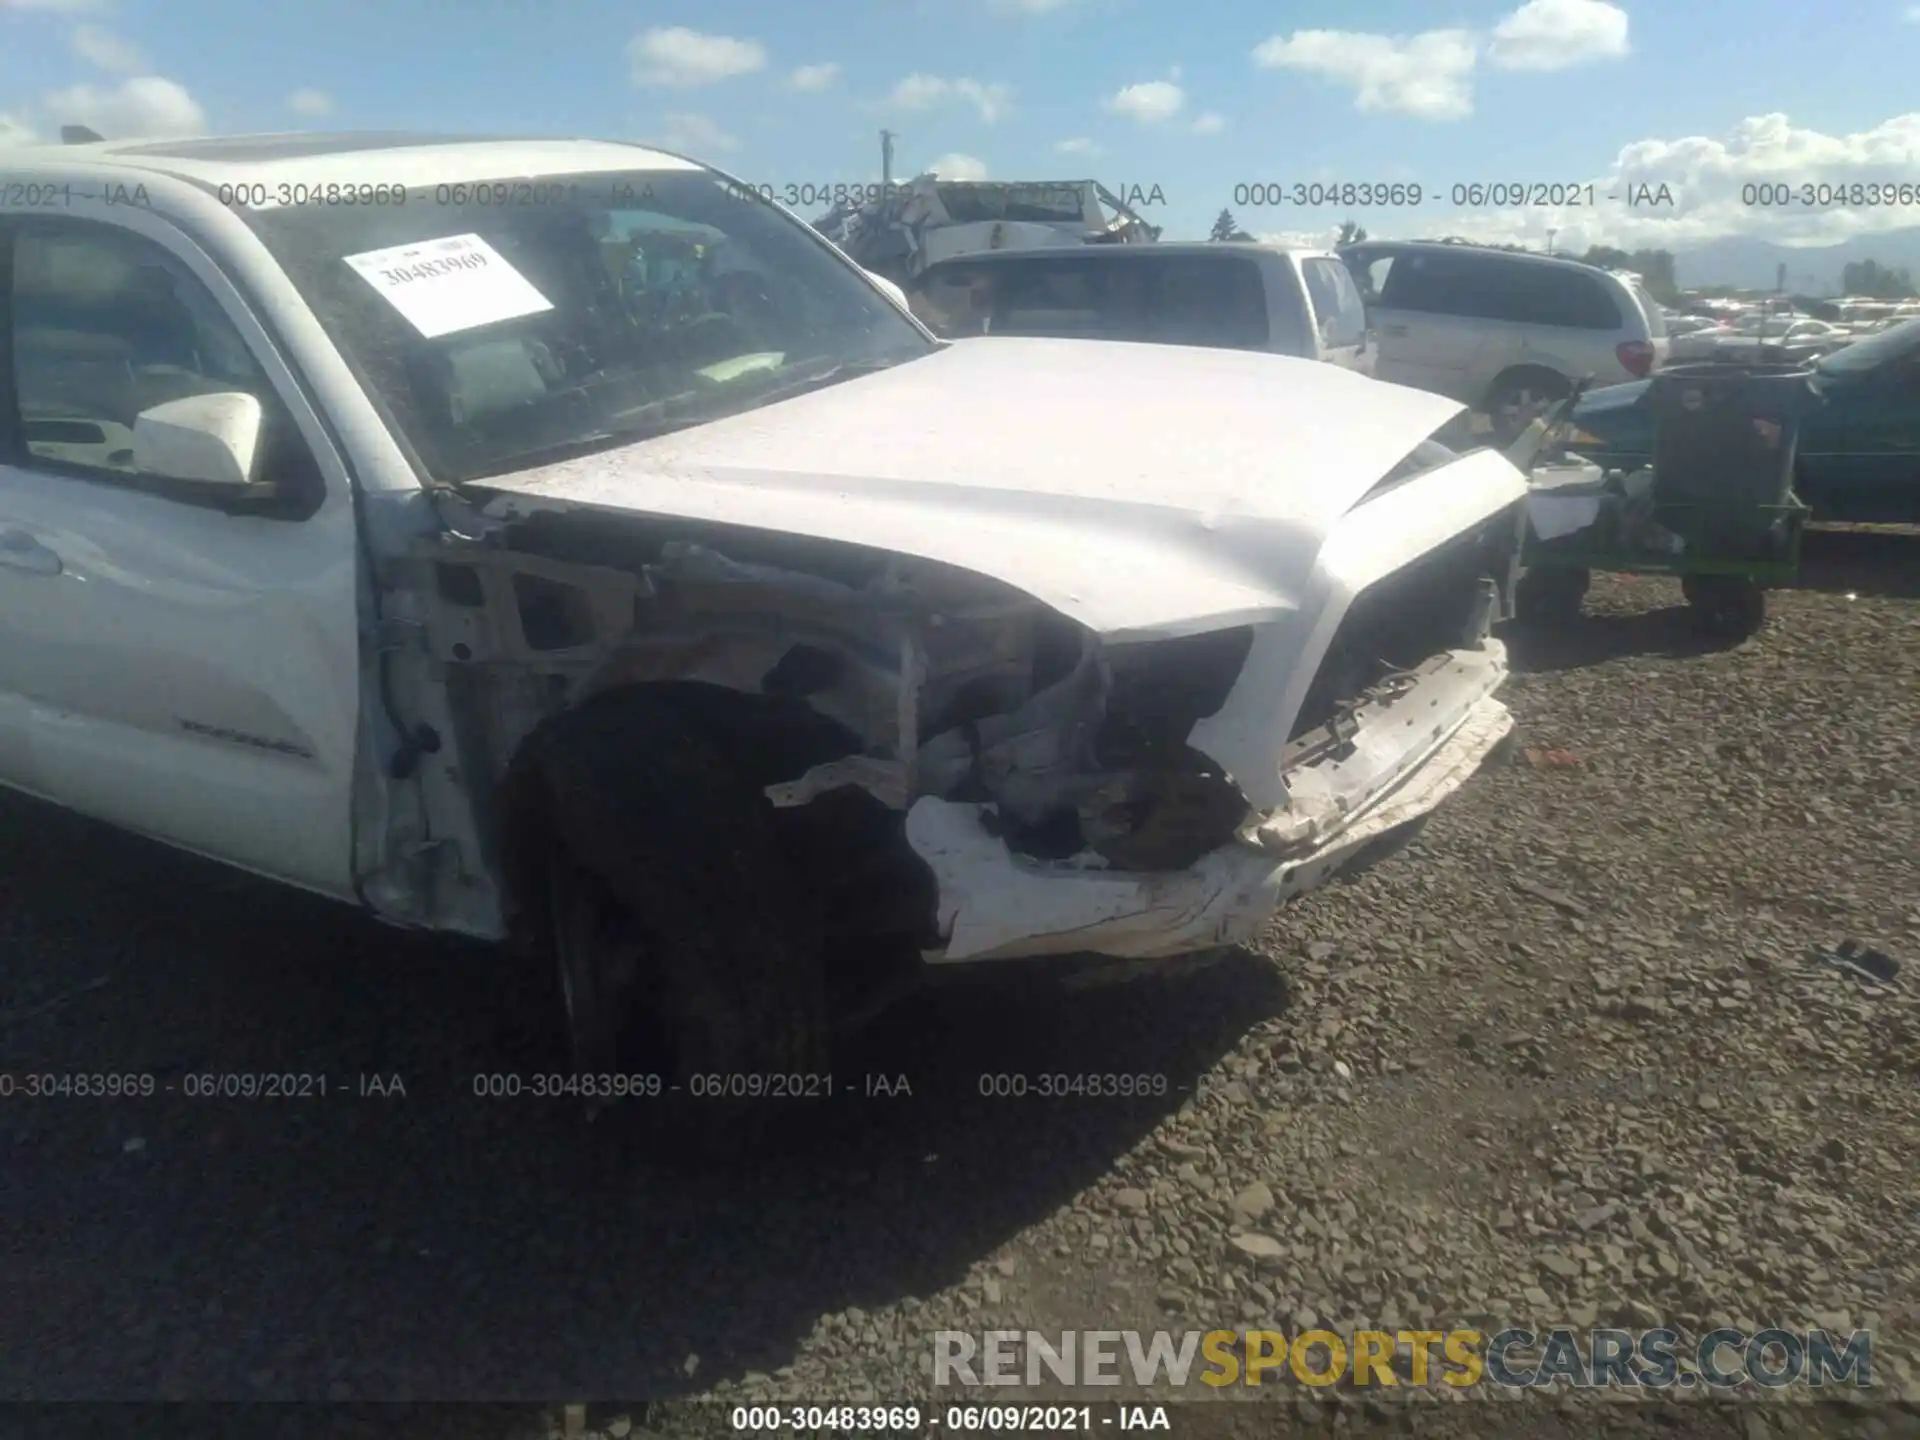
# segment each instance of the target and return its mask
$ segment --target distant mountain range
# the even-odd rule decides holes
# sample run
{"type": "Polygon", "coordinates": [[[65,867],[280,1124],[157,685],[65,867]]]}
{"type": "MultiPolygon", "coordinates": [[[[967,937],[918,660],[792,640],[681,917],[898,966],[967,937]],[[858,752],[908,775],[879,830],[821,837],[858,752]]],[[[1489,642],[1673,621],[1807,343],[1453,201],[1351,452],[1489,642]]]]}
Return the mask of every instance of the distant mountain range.
{"type": "Polygon", "coordinates": [[[1797,248],[1745,237],[1725,237],[1675,254],[1676,279],[1682,287],[1724,285],[1747,289],[1774,289],[1780,264],[1787,265],[1786,289],[1817,294],[1838,294],[1843,266],[1871,259],[1888,268],[1906,268],[1920,279],[1920,226],[1858,237],[1833,245],[1797,248]]]}

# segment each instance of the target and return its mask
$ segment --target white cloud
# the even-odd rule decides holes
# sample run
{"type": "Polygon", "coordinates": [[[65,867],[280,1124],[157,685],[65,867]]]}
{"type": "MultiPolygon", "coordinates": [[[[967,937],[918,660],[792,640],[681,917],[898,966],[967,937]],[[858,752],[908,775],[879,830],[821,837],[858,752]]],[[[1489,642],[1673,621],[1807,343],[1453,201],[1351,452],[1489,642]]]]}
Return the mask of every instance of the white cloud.
{"type": "Polygon", "coordinates": [[[991,0],[991,8],[1003,12],[1035,15],[1051,13],[1073,4],[1076,0],[991,0]]]}
{"type": "Polygon", "coordinates": [[[1010,105],[1011,88],[1003,83],[985,83],[969,78],[953,79],[917,72],[900,79],[883,104],[892,108],[913,111],[922,111],[956,100],[963,100],[974,105],[982,121],[991,124],[1003,117],[1010,105]]]}
{"type": "Polygon", "coordinates": [[[82,83],[48,95],[43,106],[57,123],[85,125],[108,139],[193,135],[205,133],[207,126],[205,112],[182,85],[159,76],[131,78],[110,89],[82,83]]]}
{"type": "Polygon", "coordinates": [[[1419,233],[1455,233],[1469,239],[1539,245],[1553,229],[1556,249],[1578,253],[1595,244],[1680,251],[1723,236],[1747,236],[1789,246],[1834,244],[1854,236],[1910,227],[1915,221],[1912,207],[1897,205],[1815,206],[1748,204],[1742,187],[1760,183],[1833,187],[1863,184],[1910,184],[1920,171],[1920,111],[1890,119],[1869,130],[1837,136],[1795,127],[1784,113],[1747,118],[1725,135],[1640,140],[1624,147],[1606,173],[1592,177],[1595,205],[1469,212],[1438,225],[1419,221],[1419,233]],[[1655,193],[1665,184],[1674,202],[1669,206],[1627,205],[1626,195],[1645,186],[1655,193]]]}
{"type": "Polygon", "coordinates": [[[302,88],[289,93],[285,102],[288,109],[305,116],[316,117],[330,115],[334,109],[334,103],[330,95],[318,89],[302,88]]]}
{"type": "Polygon", "coordinates": [[[627,49],[635,84],[676,88],[693,88],[713,84],[764,69],[768,54],[760,42],[701,33],[684,27],[652,28],[630,42],[627,49]]]}
{"type": "Polygon", "coordinates": [[[94,24],[83,24],[74,31],[72,41],[75,52],[90,64],[101,69],[123,72],[137,72],[147,68],[146,58],[137,47],[114,33],[94,24]]]}
{"type": "Polygon", "coordinates": [[[0,11],[10,10],[23,12],[30,11],[67,14],[95,13],[104,8],[103,0],[0,0],[0,11]]]}
{"type": "Polygon", "coordinates": [[[792,71],[787,82],[791,89],[806,92],[816,92],[830,88],[838,81],[841,67],[835,62],[799,66],[792,71]]]}
{"type": "Polygon", "coordinates": [[[1352,86],[1356,93],[1356,107],[1363,112],[1398,112],[1429,119],[1459,119],[1472,113],[1471,81],[1476,59],[1476,41],[1471,31],[1447,28],[1404,37],[1351,31],[1309,30],[1271,38],[1254,48],[1253,59],[1261,68],[1300,70],[1352,86]]]}
{"type": "Polygon", "coordinates": [[[1904,19],[1909,23],[1920,24],[1920,4],[1909,5],[1904,14],[1904,19]]]}
{"type": "Polygon", "coordinates": [[[1210,135],[1219,133],[1225,129],[1227,123],[1224,116],[1216,112],[1206,112],[1196,117],[1192,124],[1192,129],[1195,134],[1210,135]]]}
{"type": "Polygon", "coordinates": [[[1081,155],[1091,157],[1096,157],[1104,153],[1101,147],[1086,137],[1072,137],[1056,142],[1053,148],[1057,153],[1069,155],[1081,155]]]}
{"type": "Polygon", "coordinates": [[[1603,0],[1527,0],[1493,28],[1488,48],[1488,58],[1496,68],[1531,71],[1556,71],[1595,61],[1622,58],[1630,53],[1628,12],[1603,0]]]}
{"type": "Polygon", "coordinates": [[[1105,108],[1145,124],[1162,123],[1176,116],[1185,105],[1185,94],[1180,86],[1169,81],[1149,81],[1126,86],[1104,101],[1105,108]]]}
{"type": "Polygon", "coordinates": [[[1400,113],[1432,120],[1456,120],[1472,114],[1474,73],[1483,53],[1492,66],[1501,70],[1548,72],[1630,54],[1627,11],[1604,0],[1526,0],[1485,35],[1459,28],[1432,30],[1408,36],[1351,31],[1308,30],[1273,36],[1254,49],[1252,58],[1259,67],[1311,73],[1352,87],[1361,112],[1400,113]]]}
{"type": "Polygon", "coordinates": [[[12,114],[0,112],[0,148],[39,143],[39,138],[33,128],[24,120],[12,114]]]}
{"type": "Polygon", "coordinates": [[[957,153],[951,153],[937,158],[927,167],[927,171],[942,179],[960,181],[980,181],[988,178],[988,168],[985,163],[976,157],[957,153]]]}
{"type": "Polygon", "coordinates": [[[732,153],[740,148],[740,141],[704,115],[688,112],[672,112],[664,115],[662,128],[654,143],[667,150],[682,153],[697,158],[707,154],[732,153]]]}

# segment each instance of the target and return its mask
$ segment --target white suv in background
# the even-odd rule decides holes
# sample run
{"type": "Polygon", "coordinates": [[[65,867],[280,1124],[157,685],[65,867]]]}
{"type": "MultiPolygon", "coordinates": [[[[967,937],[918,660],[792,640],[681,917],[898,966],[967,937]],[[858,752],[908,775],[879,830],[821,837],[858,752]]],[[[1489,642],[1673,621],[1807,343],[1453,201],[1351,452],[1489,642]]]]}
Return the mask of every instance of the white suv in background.
{"type": "Polygon", "coordinates": [[[1366,299],[1378,346],[1376,377],[1448,396],[1490,416],[1497,441],[1516,436],[1538,408],[1567,394],[1573,383],[1590,375],[1597,386],[1644,378],[1666,360],[1668,341],[1660,308],[1633,277],[1562,258],[1448,242],[1365,242],[1341,250],[1366,299]]]}
{"type": "Polygon", "coordinates": [[[1073,245],[974,253],[932,264],[907,286],[915,313],[945,339],[982,335],[1096,339],[1264,351],[1331,363],[1364,374],[1373,374],[1375,358],[1363,299],[1350,272],[1335,253],[1240,242],[1164,242],[1142,245],[1073,245]]]}

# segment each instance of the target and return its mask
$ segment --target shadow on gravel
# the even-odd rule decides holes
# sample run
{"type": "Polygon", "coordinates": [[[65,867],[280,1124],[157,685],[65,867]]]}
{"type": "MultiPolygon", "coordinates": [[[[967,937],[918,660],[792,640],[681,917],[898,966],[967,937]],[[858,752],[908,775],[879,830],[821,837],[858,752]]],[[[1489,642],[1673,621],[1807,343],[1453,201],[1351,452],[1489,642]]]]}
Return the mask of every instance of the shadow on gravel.
{"type": "MultiPolygon", "coordinates": [[[[908,1001],[854,1041],[839,1063],[835,1095],[777,1152],[733,1169],[671,1169],[646,1161],[621,1125],[585,1127],[574,1102],[476,1097],[474,1077],[560,1068],[538,985],[492,949],[389,931],[328,903],[268,886],[28,802],[0,799],[0,1073],[154,1076],[151,1099],[9,1099],[0,1120],[0,1399],[656,1399],[704,1388],[722,1376],[781,1367],[822,1315],[930,1293],[1075,1196],[1187,1096],[1197,1077],[1247,1030],[1284,1007],[1284,985],[1270,963],[1242,953],[1120,984],[1072,991],[1022,966],[908,1001]],[[249,1100],[188,1098],[189,1076],[226,1073],[324,1078],[325,1096],[249,1100]],[[1133,1099],[1037,1098],[1032,1076],[1087,1073],[1165,1078],[1166,1094],[1133,1099]],[[991,1093],[999,1075],[1029,1077],[1026,1098],[991,1093]]],[[[855,1325],[834,1346],[857,1354],[866,1342],[855,1325]]]]}
{"type": "Polygon", "coordinates": [[[1801,570],[1795,589],[1893,599],[1920,599],[1920,528],[1826,529],[1809,532],[1804,539],[1801,570]]]}
{"type": "MultiPolygon", "coordinates": [[[[1576,623],[1553,629],[1536,629],[1511,623],[1501,628],[1516,674],[1550,674],[1632,657],[1685,659],[1735,648],[1745,641],[1707,634],[1696,626],[1686,605],[1678,604],[1627,614],[1584,613],[1576,623]]],[[[1804,539],[1800,574],[1791,589],[1864,598],[1920,599],[1920,529],[1892,527],[1811,530],[1804,539]]]]}
{"type": "Polygon", "coordinates": [[[1584,614],[1571,624],[1547,630],[1509,624],[1499,632],[1508,647],[1515,674],[1550,674],[1589,667],[1615,660],[1636,657],[1686,659],[1736,648],[1742,641],[1705,633],[1695,622],[1687,605],[1673,605],[1630,614],[1584,614]]]}

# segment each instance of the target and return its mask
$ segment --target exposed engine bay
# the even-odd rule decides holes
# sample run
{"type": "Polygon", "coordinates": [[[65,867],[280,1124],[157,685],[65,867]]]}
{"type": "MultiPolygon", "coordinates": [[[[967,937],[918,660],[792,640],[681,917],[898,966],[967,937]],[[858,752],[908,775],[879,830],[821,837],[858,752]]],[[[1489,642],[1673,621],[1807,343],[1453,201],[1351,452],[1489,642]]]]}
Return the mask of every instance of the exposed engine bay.
{"type": "MultiPolygon", "coordinates": [[[[671,688],[761,785],[806,864],[840,870],[814,878],[843,897],[834,908],[842,932],[915,932],[923,944],[938,943],[932,879],[905,844],[905,813],[926,797],[964,808],[1014,861],[1075,872],[1180,872],[1238,838],[1281,854],[1287,848],[1225,768],[1188,742],[1197,722],[1220,711],[1246,668],[1256,629],[1248,624],[1177,638],[1113,645],[1011,586],[952,566],[806,538],[575,511],[522,517],[473,542],[449,539],[423,553],[428,637],[447,674],[468,766],[500,776],[540,722],[607,691],[639,685],[671,688]]],[[[1334,636],[1287,734],[1291,762],[1308,767],[1348,754],[1354,717],[1399,695],[1433,657],[1479,644],[1506,602],[1517,519],[1506,510],[1360,594],[1334,636]]]]}

